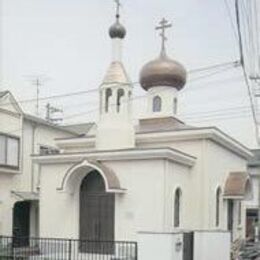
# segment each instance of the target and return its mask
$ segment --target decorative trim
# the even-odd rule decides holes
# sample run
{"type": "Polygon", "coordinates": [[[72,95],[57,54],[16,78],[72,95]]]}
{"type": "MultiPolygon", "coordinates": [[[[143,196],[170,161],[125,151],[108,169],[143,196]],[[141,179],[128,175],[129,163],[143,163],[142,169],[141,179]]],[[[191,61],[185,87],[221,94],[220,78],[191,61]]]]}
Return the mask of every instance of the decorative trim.
{"type": "Polygon", "coordinates": [[[102,177],[104,181],[106,190],[106,192],[111,193],[125,193],[126,190],[121,188],[119,180],[116,175],[111,169],[104,165],[96,161],[91,161],[83,160],[82,162],[75,164],[67,170],[60,184],[56,191],[65,192],[68,190],[68,183],[71,178],[76,174],[78,170],[85,169],[90,169],[90,171],[88,171],[82,175],[82,179],[83,178],[92,170],[97,170],[102,177]]]}

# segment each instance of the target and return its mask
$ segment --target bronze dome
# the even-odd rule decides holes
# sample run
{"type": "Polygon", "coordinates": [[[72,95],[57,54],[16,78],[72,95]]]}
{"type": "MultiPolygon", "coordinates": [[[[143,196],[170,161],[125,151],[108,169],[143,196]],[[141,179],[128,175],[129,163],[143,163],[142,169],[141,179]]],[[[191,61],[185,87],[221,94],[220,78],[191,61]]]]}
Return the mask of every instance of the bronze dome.
{"type": "Polygon", "coordinates": [[[173,87],[179,90],[183,88],[186,82],[187,74],[185,69],[182,64],[167,57],[166,53],[162,53],[159,58],[149,62],[142,68],[140,75],[140,83],[143,89],[147,90],[153,87],[162,86],[168,86],[173,87]]]}
{"type": "Polygon", "coordinates": [[[118,38],[122,39],[124,38],[126,34],[126,30],[124,26],[117,20],[109,29],[109,34],[111,38],[118,38]]]}

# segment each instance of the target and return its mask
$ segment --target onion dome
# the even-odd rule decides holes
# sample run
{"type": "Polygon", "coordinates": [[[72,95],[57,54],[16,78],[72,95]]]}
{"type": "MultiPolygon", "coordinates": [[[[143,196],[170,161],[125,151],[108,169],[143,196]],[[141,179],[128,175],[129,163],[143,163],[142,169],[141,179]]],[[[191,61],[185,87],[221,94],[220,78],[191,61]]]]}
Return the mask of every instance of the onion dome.
{"type": "Polygon", "coordinates": [[[175,88],[180,91],[184,86],[186,82],[187,73],[183,65],[176,61],[169,58],[166,53],[165,42],[167,39],[165,35],[165,30],[173,26],[164,18],[160,21],[160,25],[156,27],[156,30],[161,30],[160,35],[162,39],[161,48],[161,52],[160,57],[156,59],[151,61],[144,65],[141,71],[140,76],[140,83],[142,87],[146,90],[151,89],[149,88],[155,87],[166,86],[175,88]]]}
{"type": "Polygon", "coordinates": [[[176,61],[171,59],[163,52],[160,57],[145,64],[141,71],[140,76],[140,83],[144,90],[148,90],[149,88],[161,86],[167,86],[175,88],[178,90],[182,89],[186,83],[187,73],[183,65],[176,61]]]}
{"type": "Polygon", "coordinates": [[[112,39],[114,38],[118,38],[123,39],[126,35],[126,30],[124,26],[119,22],[119,15],[117,15],[117,17],[116,21],[109,29],[109,34],[112,39]]]}

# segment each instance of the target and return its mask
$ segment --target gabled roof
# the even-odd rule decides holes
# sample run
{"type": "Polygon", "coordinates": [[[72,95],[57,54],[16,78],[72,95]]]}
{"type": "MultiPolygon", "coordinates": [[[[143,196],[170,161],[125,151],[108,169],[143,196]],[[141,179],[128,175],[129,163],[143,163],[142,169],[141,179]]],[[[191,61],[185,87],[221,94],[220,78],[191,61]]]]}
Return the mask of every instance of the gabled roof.
{"type": "Polygon", "coordinates": [[[8,91],[4,91],[0,92],[0,98],[1,98],[8,94],[8,91]]]}
{"type": "Polygon", "coordinates": [[[66,129],[65,127],[54,124],[44,119],[28,114],[24,113],[23,115],[25,120],[33,122],[39,124],[54,128],[54,129],[59,130],[65,132],[66,132],[75,136],[77,136],[78,135],[76,131],[74,131],[71,129],[66,129]]]}
{"type": "Polygon", "coordinates": [[[107,84],[120,83],[129,84],[130,82],[124,67],[122,63],[117,61],[113,62],[112,62],[109,67],[103,81],[103,84],[107,84]]]}
{"type": "Polygon", "coordinates": [[[3,108],[9,110],[7,105],[13,106],[14,109],[17,113],[22,114],[23,112],[22,108],[20,106],[13,95],[10,91],[3,91],[1,92],[0,93],[0,101],[1,99],[2,98],[8,96],[10,98],[10,102],[8,102],[5,104],[2,105],[6,107],[5,108],[3,108]]]}

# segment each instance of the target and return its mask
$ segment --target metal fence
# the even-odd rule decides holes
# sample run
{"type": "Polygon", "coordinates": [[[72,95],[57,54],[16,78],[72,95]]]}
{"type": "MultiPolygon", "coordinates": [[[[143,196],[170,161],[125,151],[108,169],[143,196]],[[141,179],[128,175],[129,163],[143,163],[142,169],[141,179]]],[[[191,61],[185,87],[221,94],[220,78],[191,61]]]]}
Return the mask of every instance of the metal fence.
{"type": "Polygon", "coordinates": [[[90,241],[86,240],[64,239],[41,238],[15,237],[0,236],[0,260],[66,260],[137,260],[137,242],[117,241],[90,241]]]}

